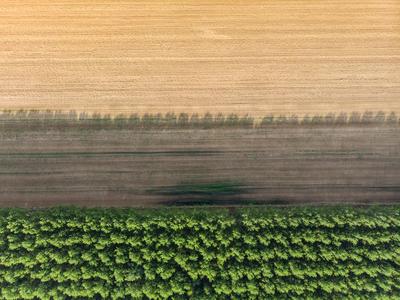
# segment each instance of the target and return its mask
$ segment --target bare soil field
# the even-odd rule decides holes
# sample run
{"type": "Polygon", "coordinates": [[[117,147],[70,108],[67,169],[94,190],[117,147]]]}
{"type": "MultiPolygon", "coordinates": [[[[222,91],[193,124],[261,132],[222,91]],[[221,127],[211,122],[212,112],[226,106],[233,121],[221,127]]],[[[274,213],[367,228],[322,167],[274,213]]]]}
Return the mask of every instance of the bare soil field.
{"type": "Polygon", "coordinates": [[[198,112],[250,114],[258,118],[268,113],[283,114],[325,113],[329,112],[379,110],[400,112],[400,0],[360,0],[356,1],[334,0],[236,0],[156,0],[152,1],[104,0],[65,0],[61,1],[39,0],[2,0],[0,4],[0,109],[50,109],[88,111],[115,114],[119,113],[198,112]]]}
{"type": "Polygon", "coordinates": [[[400,201],[400,126],[352,126],[348,125],[340,127],[278,127],[271,129],[161,130],[136,131],[130,130],[36,131],[0,132],[0,206],[38,207],[65,204],[73,204],[91,206],[149,206],[191,204],[192,200],[198,203],[213,204],[259,204],[263,203],[282,204],[317,203],[378,203],[400,201]]]}

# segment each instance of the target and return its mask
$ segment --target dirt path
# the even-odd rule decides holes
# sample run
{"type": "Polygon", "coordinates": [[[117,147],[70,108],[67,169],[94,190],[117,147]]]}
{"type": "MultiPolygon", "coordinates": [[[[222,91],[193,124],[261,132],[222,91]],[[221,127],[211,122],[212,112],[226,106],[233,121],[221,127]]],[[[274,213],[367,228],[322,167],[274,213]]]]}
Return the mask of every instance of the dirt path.
{"type": "Polygon", "coordinates": [[[347,111],[383,110],[400,112],[400,2],[396,0],[301,0],[297,1],[279,0],[262,1],[258,0],[173,0],[136,1],[108,0],[65,0],[61,1],[39,0],[24,1],[4,0],[0,2],[0,109],[49,109],[98,111],[103,113],[138,112],[200,112],[249,113],[256,117],[271,113],[307,113],[347,111]]]}

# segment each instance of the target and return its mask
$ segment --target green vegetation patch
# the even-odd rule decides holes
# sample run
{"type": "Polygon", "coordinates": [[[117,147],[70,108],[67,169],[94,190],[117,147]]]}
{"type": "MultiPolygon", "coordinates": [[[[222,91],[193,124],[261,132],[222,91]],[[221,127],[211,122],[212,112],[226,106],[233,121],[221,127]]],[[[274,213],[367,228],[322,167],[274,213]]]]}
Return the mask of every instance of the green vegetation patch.
{"type": "Polygon", "coordinates": [[[63,299],[67,298],[94,299],[308,299],[400,299],[400,206],[386,207],[355,208],[339,207],[315,208],[277,208],[209,209],[163,209],[159,210],[62,208],[45,210],[0,209],[0,299],[63,299]]]}
{"type": "Polygon", "coordinates": [[[247,192],[247,188],[239,182],[229,181],[218,181],[216,182],[194,183],[183,183],[178,185],[162,187],[148,190],[147,192],[151,194],[161,195],[165,198],[160,204],[171,206],[196,206],[227,205],[244,205],[259,204],[260,202],[244,199],[240,196],[247,192]]]}
{"type": "Polygon", "coordinates": [[[175,195],[173,196],[182,195],[201,195],[205,196],[232,195],[239,193],[242,193],[243,189],[239,183],[229,182],[213,182],[209,183],[187,184],[182,184],[175,186],[158,189],[152,192],[158,193],[162,195],[175,195]]]}

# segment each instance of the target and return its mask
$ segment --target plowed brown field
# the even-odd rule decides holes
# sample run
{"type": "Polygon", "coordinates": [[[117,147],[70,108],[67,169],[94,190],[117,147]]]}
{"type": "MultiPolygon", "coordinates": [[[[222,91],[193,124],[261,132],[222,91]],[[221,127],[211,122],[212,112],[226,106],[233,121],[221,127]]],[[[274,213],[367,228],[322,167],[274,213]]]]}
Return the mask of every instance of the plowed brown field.
{"type": "Polygon", "coordinates": [[[200,112],[249,113],[257,117],[270,113],[318,113],[323,112],[379,110],[400,112],[400,1],[396,0],[270,0],[266,1],[254,0],[146,0],[64,0],[60,1],[40,0],[23,1],[13,0],[1,0],[0,5],[0,109],[47,109],[99,111],[103,113],[138,112],[200,112]]]}
{"type": "MultiPolygon", "coordinates": [[[[95,206],[155,206],[168,204],[172,201],[184,200],[191,204],[200,195],[192,193],[178,193],[187,185],[231,183],[243,187],[243,191],[228,195],[224,198],[232,203],[251,204],[353,203],[400,203],[400,141],[399,126],[288,127],[281,126],[271,129],[168,130],[143,130],[36,131],[0,132],[0,206],[15,206],[36,207],[69,204],[95,206]]],[[[220,194],[211,194],[211,199],[217,204],[223,200],[220,194]]],[[[207,199],[200,200],[204,204],[207,199]]]]}

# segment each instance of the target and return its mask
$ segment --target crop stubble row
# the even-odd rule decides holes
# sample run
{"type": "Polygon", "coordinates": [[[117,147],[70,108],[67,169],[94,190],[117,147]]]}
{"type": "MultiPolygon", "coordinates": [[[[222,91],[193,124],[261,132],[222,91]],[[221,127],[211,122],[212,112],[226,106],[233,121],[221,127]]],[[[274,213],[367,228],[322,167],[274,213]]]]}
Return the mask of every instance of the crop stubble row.
{"type": "Polygon", "coordinates": [[[72,0],[57,2],[45,0],[16,2],[7,0],[0,3],[0,109],[51,109],[89,111],[112,114],[137,112],[142,114],[172,111],[192,113],[236,113],[262,117],[269,113],[282,114],[312,114],[345,111],[375,111],[380,110],[400,112],[400,25],[399,21],[400,3],[395,0],[378,0],[342,1],[337,0],[271,1],[202,1],[195,0],[181,1],[86,1],[72,0]]]}

